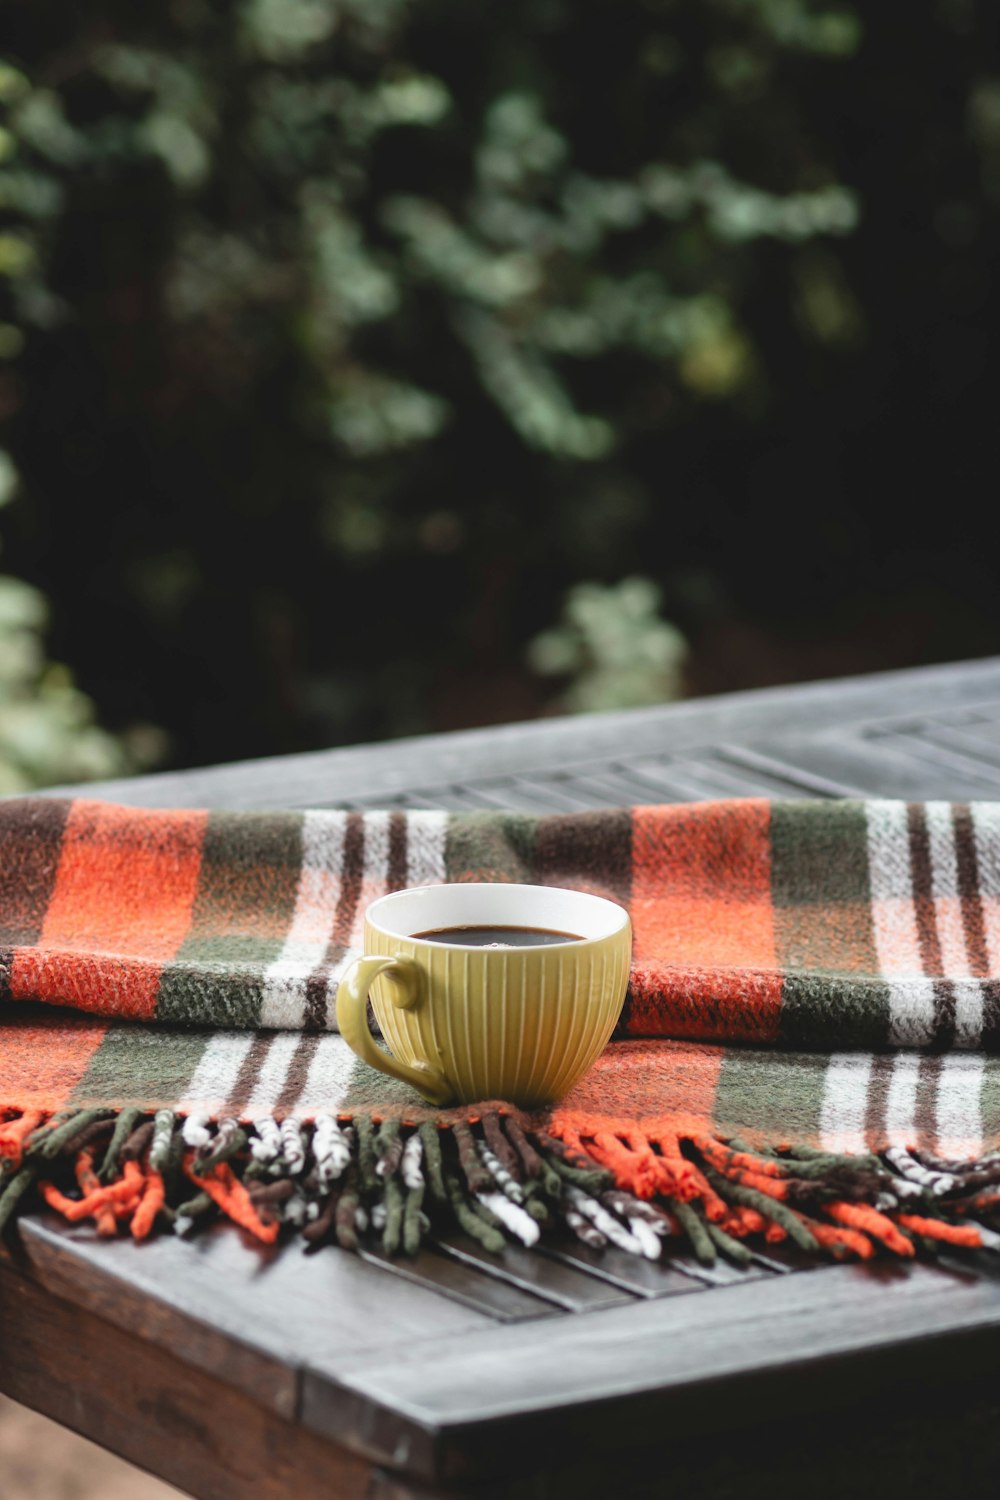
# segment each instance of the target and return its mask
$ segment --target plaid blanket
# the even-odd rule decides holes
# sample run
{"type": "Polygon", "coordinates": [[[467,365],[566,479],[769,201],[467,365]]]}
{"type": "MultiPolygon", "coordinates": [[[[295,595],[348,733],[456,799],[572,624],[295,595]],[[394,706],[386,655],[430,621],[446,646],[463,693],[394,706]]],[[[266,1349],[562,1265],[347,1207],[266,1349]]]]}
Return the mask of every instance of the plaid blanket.
{"type": "Polygon", "coordinates": [[[992,1245],[1000,1187],[1000,1057],[996,1057],[1000,987],[1000,806],[748,800],[540,817],[512,813],[374,812],[237,813],[140,811],[91,801],[26,798],[0,803],[0,1223],[37,1195],[73,1220],[93,1219],[99,1233],[185,1230],[222,1211],[265,1240],[294,1223],[310,1238],[354,1245],[365,1232],[406,1251],[454,1220],[492,1248],[558,1231],[652,1255],[669,1235],[684,1235],[699,1256],[746,1258],[756,1235],[836,1254],[911,1253],[940,1241],[992,1245]],[[569,886],[609,896],[629,907],[635,935],[630,987],[616,1040],[566,1099],[544,1114],[527,1115],[499,1100],[443,1112],[361,1063],[334,1032],[336,983],[358,950],[364,907],[388,890],[449,880],[508,880],[569,886]]]}

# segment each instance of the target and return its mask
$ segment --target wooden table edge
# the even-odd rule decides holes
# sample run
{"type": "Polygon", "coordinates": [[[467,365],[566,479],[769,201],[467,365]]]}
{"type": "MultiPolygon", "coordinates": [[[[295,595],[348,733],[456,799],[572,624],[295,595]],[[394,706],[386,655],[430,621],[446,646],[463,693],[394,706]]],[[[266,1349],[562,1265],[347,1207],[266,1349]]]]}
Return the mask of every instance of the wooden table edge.
{"type": "Polygon", "coordinates": [[[736,732],[741,743],[798,719],[812,729],[872,719],[899,718],[955,703],[963,708],[1000,697],[1000,656],[973,661],[737,692],[640,709],[541,720],[276,757],[45,790],[45,796],[81,795],[152,807],[207,805],[234,808],[329,805],[332,801],[404,793],[416,787],[444,787],[454,780],[503,776],[521,769],[553,769],[615,757],[725,743],[736,732]],[[297,783],[292,803],[275,794],[274,787],[285,787],[297,783]]]}

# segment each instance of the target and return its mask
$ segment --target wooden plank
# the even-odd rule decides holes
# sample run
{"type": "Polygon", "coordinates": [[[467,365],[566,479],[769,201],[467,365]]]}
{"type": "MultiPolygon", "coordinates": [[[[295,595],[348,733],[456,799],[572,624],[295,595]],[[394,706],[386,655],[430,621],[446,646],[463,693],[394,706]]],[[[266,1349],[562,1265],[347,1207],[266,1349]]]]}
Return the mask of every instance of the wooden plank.
{"type": "Polygon", "coordinates": [[[910,746],[886,736],[873,738],[851,728],[840,732],[811,735],[791,732],[769,741],[754,741],[753,746],[720,747],[720,752],[747,766],[758,764],[764,770],[781,770],[801,785],[804,794],[890,797],[917,800],[929,799],[960,800],[995,795],[997,786],[986,776],[930,763],[925,757],[918,757],[910,746]]]}
{"type": "Polygon", "coordinates": [[[748,1409],[746,1422],[720,1440],[705,1435],[703,1427],[662,1441],[655,1425],[615,1451],[601,1451],[587,1439],[538,1453],[529,1477],[463,1486],[439,1485],[404,1491],[407,1500],[523,1500],[663,1500],[666,1495],[692,1500],[770,1500],[806,1495],[811,1500],[876,1500],[900,1494],[994,1500],[1000,1456],[1000,1434],[996,1420],[998,1383],[987,1375],[974,1382],[960,1378],[924,1392],[903,1379],[876,1390],[864,1383],[849,1407],[801,1410],[779,1406],[766,1413],[748,1409]]]}
{"type": "MultiPolygon", "coordinates": [[[[689,756],[682,757],[674,763],[686,772],[697,770],[697,779],[707,795],[721,797],[768,796],[777,797],[788,797],[792,789],[787,779],[764,771],[758,767],[748,768],[721,759],[713,748],[704,750],[696,759],[689,756]]],[[[630,770],[635,766],[645,778],[655,779],[655,762],[648,759],[634,761],[630,759],[626,764],[630,770]]]]}
{"type": "Polygon", "coordinates": [[[960,728],[934,722],[913,727],[912,732],[922,739],[964,752],[975,759],[993,766],[1000,766],[1000,734],[994,721],[966,725],[960,728]]]}
{"type": "Polygon", "coordinates": [[[287,1500],[291,1494],[302,1500],[377,1500],[382,1489],[367,1460],[316,1436],[239,1389],[157,1348],[141,1328],[130,1332],[60,1298],[16,1271],[8,1259],[0,1263],[0,1390],[202,1500],[287,1500]]]}
{"type": "Polygon", "coordinates": [[[948,1271],[967,1276],[972,1275],[996,1282],[1000,1282],[1000,1256],[993,1250],[973,1250],[941,1246],[933,1263],[948,1271]]]}
{"type": "Polygon", "coordinates": [[[727,761],[748,771],[781,779],[788,790],[785,795],[793,794],[826,797],[858,797],[864,795],[864,787],[840,774],[843,763],[839,738],[830,736],[819,746],[815,745],[812,737],[800,734],[782,736],[769,743],[757,742],[751,746],[728,743],[718,747],[717,753],[727,761]],[[828,764],[832,758],[837,773],[831,774],[828,764]]]}
{"type": "Polygon", "coordinates": [[[716,794],[710,791],[705,778],[689,762],[664,758],[657,765],[654,772],[646,769],[635,771],[629,762],[619,761],[613,769],[609,768],[601,775],[590,773],[590,784],[604,789],[606,804],[621,803],[651,803],[697,801],[716,794]]]}
{"type": "Polygon", "coordinates": [[[363,1413],[370,1432],[376,1411],[383,1443],[405,1448],[416,1461],[414,1472],[441,1481],[529,1468],[539,1455],[579,1443],[622,1449],[655,1429],[663,1439],[680,1439],[693,1427],[718,1432],[768,1414],[828,1409],[902,1380],[925,1389],[935,1382],[995,1369],[1000,1346],[1000,1284],[925,1267],[882,1266],[875,1269],[843,1266],[752,1282],[690,1297],[668,1297],[551,1323],[525,1323],[437,1344],[432,1362],[421,1351],[399,1352],[389,1362],[375,1354],[345,1377],[316,1367],[306,1374],[302,1412],[305,1425],[347,1444],[363,1413]]]}
{"type": "Polygon", "coordinates": [[[707,750],[696,758],[619,760],[611,765],[587,763],[554,773],[512,777],[502,781],[480,781],[462,788],[427,788],[404,799],[387,799],[377,794],[351,802],[349,806],[405,806],[440,807],[456,810],[490,807],[554,812],[576,811],[636,803],[701,800],[713,797],[801,795],[802,787],[790,779],[764,775],[759,769],[744,770],[718,760],[707,750]]]}
{"type": "Polygon", "coordinates": [[[330,1248],[311,1255],[298,1240],[277,1248],[263,1248],[228,1225],[217,1225],[190,1242],[168,1234],[139,1245],[125,1238],[99,1242],[85,1226],[71,1227],[47,1214],[27,1216],[21,1223],[19,1240],[4,1258],[32,1275],[39,1288],[66,1299],[241,1390],[288,1418],[297,1411],[300,1366],[314,1354],[347,1356],[352,1352],[492,1326],[492,1318],[469,1302],[460,1307],[428,1288],[380,1274],[352,1255],[330,1248]]]}
{"type": "Polygon", "coordinates": [[[992,790],[984,795],[1000,796],[1000,762],[996,740],[992,743],[993,761],[986,755],[972,753],[969,748],[946,744],[931,733],[912,732],[906,733],[884,732],[872,737],[880,752],[885,748],[928,766],[939,778],[942,773],[957,783],[972,778],[974,782],[992,790]]]}
{"type": "Polygon", "coordinates": [[[653,708],[414,738],[408,740],[92,784],[87,794],[144,806],[204,806],[239,808],[328,805],[338,799],[382,797],[433,787],[620,757],[625,746],[631,754],[658,754],[800,730],[815,731],[844,724],[923,714],[931,704],[936,715],[1000,702],[1000,659],[988,660],[741,693],[653,708]]]}
{"type": "Polygon", "coordinates": [[[525,1291],[567,1312],[580,1313],[612,1306],[629,1304],[636,1295],[629,1289],[619,1287],[616,1291],[606,1279],[594,1277],[587,1266],[574,1267],[538,1255],[537,1251],[510,1245],[500,1256],[492,1255],[469,1236],[457,1235],[436,1243],[440,1254],[474,1270],[479,1274],[525,1291]]]}
{"type": "Polygon", "coordinates": [[[823,1268],[823,1262],[819,1263],[812,1257],[789,1241],[759,1247],[755,1244],[749,1245],[756,1261],[760,1264],[780,1273],[811,1271],[823,1268]]]}
{"type": "Polygon", "coordinates": [[[530,810],[577,812],[613,805],[606,792],[590,788],[586,780],[568,771],[548,774],[540,773],[534,776],[520,775],[510,779],[509,783],[520,800],[518,805],[530,810]]]}
{"type": "MultiPolygon", "coordinates": [[[[443,808],[453,811],[479,811],[496,805],[488,792],[478,787],[451,784],[440,788],[431,788],[426,795],[425,805],[443,808]]],[[[379,801],[379,796],[366,798],[366,804],[372,806],[379,801]]]]}
{"type": "Polygon", "coordinates": [[[711,1265],[702,1264],[693,1255],[675,1252],[670,1252],[669,1263],[672,1269],[710,1287],[729,1287],[771,1276],[776,1273],[760,1259],[747,1266],[735,1265],[721,1256],[711,1265]]]}
{"type": "MultiPolygon", "coordinates": [[[[511,776],[499,781],[476,781],[462,788],[462,796],[473,800],[478,807],[529,812],[579,811],[580,804],[571,796],[564,795],[561,779],[554,777],[547,781],[537,781],[511,776]]],[[[465,805],[473,806],[470,799],[465,805]]],[[[433,794],[429,791],[428,798],[433,794]]]]}
{"type": "Polygon", "coordinates": [[[584,1269],[592,1276],[640,1296],[649,1297],[675,1295],[703,1290],[706,1285],[671,1267],[669,1259],[655,1262],[609,1247],[597,1251],[572,1238],[561,1242],[544,1244],[540,1248],[540,1253],[574,1267],[584,1269]]]}
{"type": "Polygon", "coordinates": [[[582,796],[591,807],[657,803],[666,800],[689,800],[687,791],[666,790],[662,783],[656,784],[633,772],[630,767],[620,762],[612,766],[592,767],[572,773],[570,783],[574,793],[582,796]]]}
{"type": "Polygon", "coordinates": [[[953,706],[951,710],[942,714],[936,712],[929,717],[935,722],[951,722],[965,724],[994,724],[1000,721],[1000,700],[991,702],[979,703],[974,707],[965,707],[953,706]]]}
{"type": "Polygon", "coordinates": [[[452,1302],[501,1322],[513,1322],[555,1316],[551,1299],[538,1292],[525,1290],[506,1279],[498,1279],[485,1273],[471,1263],[436,1254],[431,1249],[422,1249],[415,1257],[389,1256],[376,1248],[362,1247],[358,1252],[358,1258],[381,1272],[384,1283],[399,1282],[436,1293],[452,1302]]]}

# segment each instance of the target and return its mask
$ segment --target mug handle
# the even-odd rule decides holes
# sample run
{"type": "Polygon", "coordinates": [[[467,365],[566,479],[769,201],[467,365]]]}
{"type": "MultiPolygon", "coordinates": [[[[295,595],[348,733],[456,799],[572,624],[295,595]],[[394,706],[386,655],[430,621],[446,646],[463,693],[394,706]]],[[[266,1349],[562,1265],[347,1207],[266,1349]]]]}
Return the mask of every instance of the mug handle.
{"type": "Polygon", "coordinates": [[[385,971],[390,971],[399,988],[392,1001],[399,1009],[411,1009],[418,1003],[420,996],[420,969],[411,959],[383,956],[362,956],[357,959],[339,982],[336,999],[337,1024],[341,1035],[360,1058],[372,1067],[413,1087],[431,1104],[443,1105],[454,1099],[455,1091],[443,1073],[423,1061],[411,1065],[400,1062],[376,1045],[368,1026],[367,1013],[368,994],[373,981],[385,971]]]}

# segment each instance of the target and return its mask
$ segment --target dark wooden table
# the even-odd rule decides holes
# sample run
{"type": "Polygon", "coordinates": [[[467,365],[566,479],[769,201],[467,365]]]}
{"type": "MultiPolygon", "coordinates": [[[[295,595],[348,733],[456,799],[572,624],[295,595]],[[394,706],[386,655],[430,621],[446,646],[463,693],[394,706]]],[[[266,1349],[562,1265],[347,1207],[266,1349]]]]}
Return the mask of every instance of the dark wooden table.
{"type": "MultiPolygon", "coordinates": [[[[26,1219],[0,1262],[0,1389],[205,1500],[397,1500],[438,1497],[740,1496],[873,1494],[919,1485],[922,1495],[995,1495],[1000,1454],[1000,1285],[987,1255],[918,1266],[802,1268],[788,1252],[762,1255],[749,1270],[704,1270],[679,1254],[663,1266],[571,1247],[544,1257],[512,1249],[499,1261],[457,1238],[394,1264],[330,1249],[308,1256],[298,1243],[263,1251],[226,1227],[193,1241],[103,1242],[40,1214],[26,1219]]],[[[276,807],[509,807],[554,810],[735,795],[871,795],[955,799],[1000,797],[1000,660],[724,697],[665,708],[450,735],[104,784],[90,792],[143,806],[276,807]]]]}

